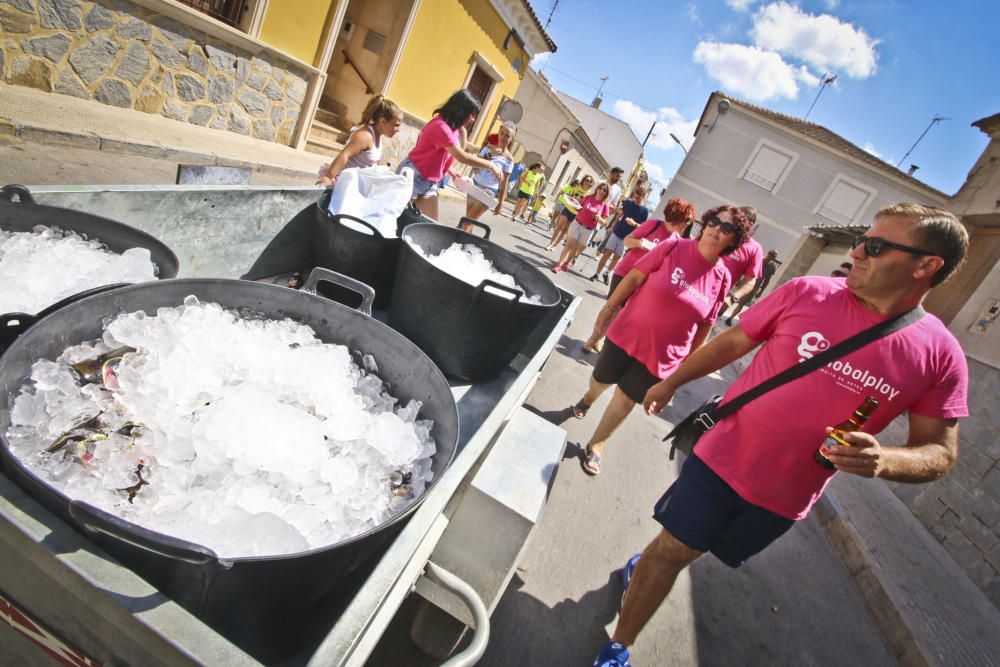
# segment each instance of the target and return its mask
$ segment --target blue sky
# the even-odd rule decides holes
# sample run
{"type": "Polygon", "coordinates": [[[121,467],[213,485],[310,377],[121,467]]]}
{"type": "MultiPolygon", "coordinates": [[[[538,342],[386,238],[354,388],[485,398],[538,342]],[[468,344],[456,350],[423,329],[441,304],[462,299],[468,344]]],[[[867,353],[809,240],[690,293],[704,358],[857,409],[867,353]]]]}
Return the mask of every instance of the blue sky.
{"type": "MultiPolygon", "coordinates": [[[[779,112],[803,118],[816,97],[823,75],[837,74],[837,82],[825,88],[808,117],[895,166],[938,113],[948,119],[934,125],[901,166],[904,171],[913,163],[920,167],[914,176],[949,195],[957,191],[989,140],[972,122],[1000,112],[1000,89],[996,75],[1000,53],[996,31],[995,4],[986,1],[956,0],[947,3],[922,0],[904,1],[805,0],[798,2],[747,0],[717,0],[709,2],[560,0],[548,30],[559,47],[555,54],[532,61],[558,90],[590,102],[606,74],[602,109],[629,122],[641,141],[655,118],[659,123],[646,148],[652,176],[663,183],[674,174],[684,155],[669,136],[671,131],[690,148],[695,125],[713,89],[779,112]]],[[[544,25],[554,0],[531,0],[544,25]]]]}

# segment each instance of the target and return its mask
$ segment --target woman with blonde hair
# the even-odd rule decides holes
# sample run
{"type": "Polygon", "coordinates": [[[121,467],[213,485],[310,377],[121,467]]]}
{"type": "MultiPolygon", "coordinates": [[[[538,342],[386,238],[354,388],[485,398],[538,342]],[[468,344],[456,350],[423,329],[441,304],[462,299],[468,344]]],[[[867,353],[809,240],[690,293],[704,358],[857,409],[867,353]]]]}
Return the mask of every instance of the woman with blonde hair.
{"type": "MultiPolygon", "coordinates": [[[[489,160],[500,169],[502,175],[499,179],[495,173],[487,169],[480,169],[475,172],[472,180],[476,186],[490,193],[499,202],[492,212],[499,216],[506,196],[509,178],[513,169],[514,161],[510,149],[517,129],[515,124],[509,121],[503,123],[497,135],[490,135],[490,139],[494,139],[495,143],[487,143],[479,153],[479,157],[489,160]]],[[[466,217],[477,221],[487,209],[487,205],[467,195],[466,206],[466,217]]],[[[471,231],[471,225],[463,224],[463,231],[471,231]]]]}
{"type": "Polygon", "coordinates": [[[362,113],[361,122],[354,130],[340,154],[323,172],[316,184],[326,187],[332,185],[344,168],[364,168],[376,165],[381,160],[382,138],[395,136],[403,121],[403,113],[399,106],[381,95],[376,95],[370,99],[362,113]]]}

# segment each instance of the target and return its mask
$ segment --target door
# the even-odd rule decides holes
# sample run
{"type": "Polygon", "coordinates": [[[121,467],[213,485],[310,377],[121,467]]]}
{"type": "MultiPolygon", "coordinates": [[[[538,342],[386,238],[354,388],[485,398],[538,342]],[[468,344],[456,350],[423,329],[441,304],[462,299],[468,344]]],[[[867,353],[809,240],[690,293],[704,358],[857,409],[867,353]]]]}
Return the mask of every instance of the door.
{"type": "Polygon", "coordinates": [[[481,106],[485,106],[488,97],[494,83],[494,81],[485,70],[477,65],[471,77],[467,87],[475,99],[479,102],[481,106]]]}

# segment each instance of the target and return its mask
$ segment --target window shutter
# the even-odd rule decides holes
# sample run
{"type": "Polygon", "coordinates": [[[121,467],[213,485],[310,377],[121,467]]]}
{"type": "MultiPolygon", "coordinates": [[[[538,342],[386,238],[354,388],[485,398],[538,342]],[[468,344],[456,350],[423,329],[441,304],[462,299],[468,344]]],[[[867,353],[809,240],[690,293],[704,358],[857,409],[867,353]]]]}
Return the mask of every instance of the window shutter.
{"type": "Polygon", "coordinates": [[[791,157],[762,144],[743,177],[744,179],[769,191],[773,190],[788,165],[791,161],[791,157]]]}
{"type": "Polygon", "coordinates": [[[870,195],[867,191],[863,190],[844,181],[838,181],[818,211],[819,215],[839,224],[851,224],[856,218],[862,207],[870,195]]]}

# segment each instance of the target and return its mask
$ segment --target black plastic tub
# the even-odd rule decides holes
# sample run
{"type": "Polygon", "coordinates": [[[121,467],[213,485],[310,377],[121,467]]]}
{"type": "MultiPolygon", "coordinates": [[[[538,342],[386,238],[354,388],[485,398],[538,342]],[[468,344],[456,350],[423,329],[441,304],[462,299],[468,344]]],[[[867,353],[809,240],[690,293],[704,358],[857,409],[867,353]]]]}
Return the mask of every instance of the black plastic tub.
{"type": "MultiPolygon", "coordinates": [[[[221,559],[204,547],[156,533],[65,496],[50,487],[13,457],[4,436],[11,423],[8,409],[0,411],[0,460],[4,473],[53,513],[91,538],[100,547],[238,646],[266,663],[280,660],[325,635],[345,603],[340,593],[357,588],[355,577],[362,576],[397,534],[424,496],[382,525],[360,536],[311,551],[286,556],[221,559]]],[[[433,435],[437,449],[432,461],[433,486],[454,459],[459,433],[458,411],[446,379],[428,357],[401,335],[372,318],[318,296],[291,289],[247,281],[212,279],[160,281],[126,286],[81,299],[45,317],[14,341],[0,361],[0,405],[7,405],[29,375],[33,361],[56,358],[66,347],[101,336],[103,319],[110,313],[143,310],[152,315],[158,307],[180,305],[188,294],[231,308],[246,308],[273,318],[291,317],[312,327],[322,341],[338,343],[375,357],[381,377],[400,401],[422,400],[421,418],[434,419],[433,435]]]]}
{"type": "Polygon", "coordinates": [[[463,217],[462,222],[471,223],[485,230],[485,238],[440,225],[413,224],[404,231],[395,283],[388,313],[389,324],[420,347],[448,376],[474,382],[493,379],[515,358],[532,332],[551,310],[559,305],[562,294],[549,278],[524,259],[489,241],[489,227],[463,217]],[[410,247],[417,244],[427,254],[437,254],[456,243],[478,246],[499,272],[512,275],[529,297],[538,296],[541,303],[535,304],[519,300],[522,292],[490,281],[474,286],[436,267],[410,247]],[[488,287],[506,293],[509,297],[488,292],[488,287]]]}
{"type": "Polygon", "coordinates": [[[394,283],[401,241],[398,236],[406,226],[419,222],[434,222],[409,205],[397,220],[397,237],[386,238],[371,224],[354,216],[331,214],[327,207],[330,196],[326,193],[316,205],[317,225],[316,266],[330,269],[370,285],[375,291],[375,308],[381,310],[388,308],[394,283]]]}
{"type": "MultiPolygon", "coordinates": [[[[38,225],[57,227],[65,231],[71,231],[102,243],[111,251],[121,253],[131,248],[144,248],[150,251],[151,258],[158,270],[157,276],[161,279],[175,278],[179,269],[179,263],[175,254],[163,243],[147,233],[124,224],[103,217],[59,207],[37,204],[28,189],[19,185],[8,185],[0,189],[0,229],[10,232],[29,232],[38,225]]],[[[38,313],[0,313],[0,353],[37,319],[86,294],[107,288],[97,287],[49,306],[38,313]]]]}

